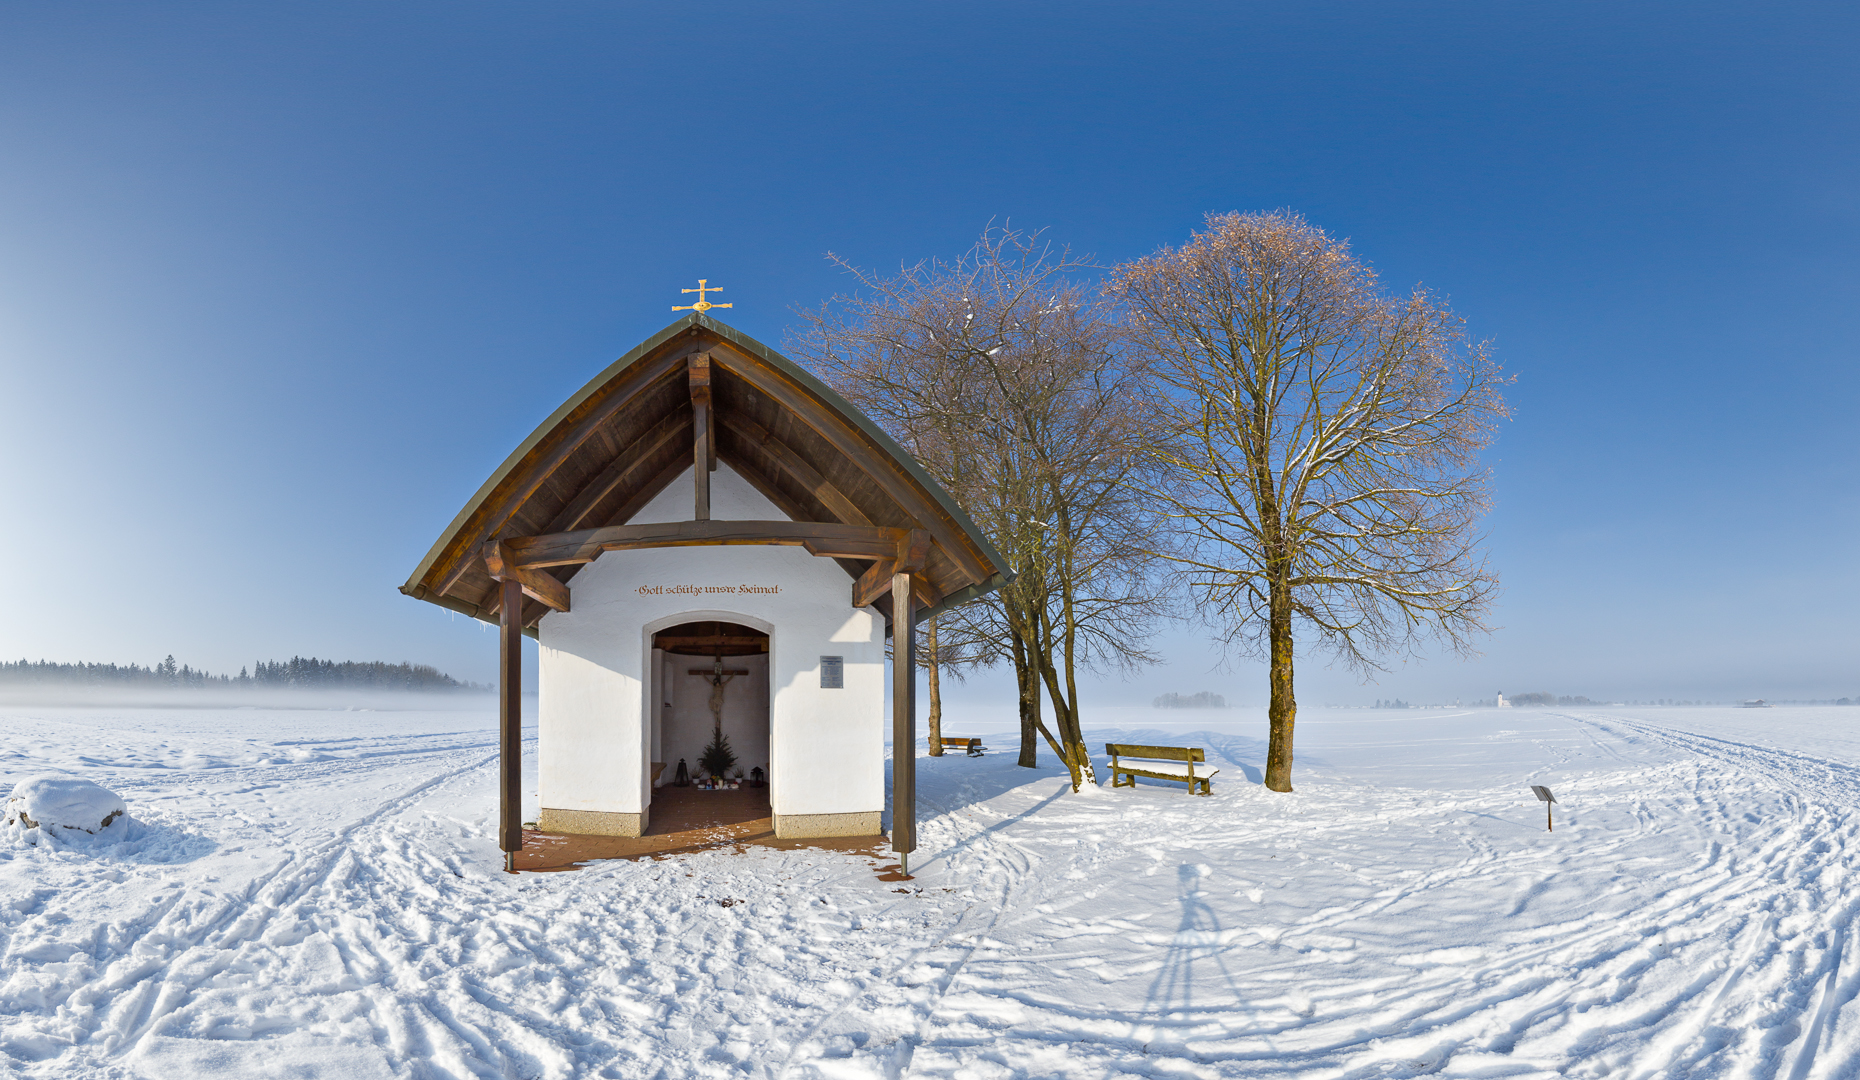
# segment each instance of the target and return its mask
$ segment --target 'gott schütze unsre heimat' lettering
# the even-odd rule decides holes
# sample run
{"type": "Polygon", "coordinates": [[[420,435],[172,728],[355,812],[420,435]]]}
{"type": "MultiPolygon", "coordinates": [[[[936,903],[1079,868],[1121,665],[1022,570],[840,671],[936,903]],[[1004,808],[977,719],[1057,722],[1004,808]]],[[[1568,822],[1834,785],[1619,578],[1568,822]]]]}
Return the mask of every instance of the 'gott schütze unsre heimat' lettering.
{"type": "Polygon", "coordinates": [[[726,585],[703,585],[682,584],[678,585],[643,585],[638,587],[637,592],[641,595],[668,595],[733,594],[778,594],[782,591],[780,585],[758,585],[748,584],[726,585]]]}

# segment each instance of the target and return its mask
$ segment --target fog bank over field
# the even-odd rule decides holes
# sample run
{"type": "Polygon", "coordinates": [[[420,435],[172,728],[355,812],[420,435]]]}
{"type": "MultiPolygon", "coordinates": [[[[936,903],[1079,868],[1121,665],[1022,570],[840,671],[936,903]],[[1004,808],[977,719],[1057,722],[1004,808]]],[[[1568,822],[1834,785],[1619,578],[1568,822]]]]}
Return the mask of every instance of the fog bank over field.
{"type": "Polygon", "coordinates": [[[23,705],[98,705],[124,707],[374,709],[471,709],[492,703],[491,686],[457,680],[431,666],[406,663],[335,661],[293,656],[289,661],[260,661],[236,675],[217,675],[178,663],[172,655],[150,667],[109,663],[0,662],[0,703],[23,705]]]}
{"type": "MultiPolygon", "coordinates": [[[[100,685],[14,684],[0,683],[0,706],[28,708],[38,706],[53,708],[77,706],[128,709],[146,708],[202,710],[261,709],[405,712],[414,711],[481,711],[494,719],[498,705],[495,694],[484,688],[431,692],[355,689],[319,689],[251,686],[211,687],[117,687],[100,685]]],[[[534,720],[534,691],[526,696],[525,719],[534,720]]]]}

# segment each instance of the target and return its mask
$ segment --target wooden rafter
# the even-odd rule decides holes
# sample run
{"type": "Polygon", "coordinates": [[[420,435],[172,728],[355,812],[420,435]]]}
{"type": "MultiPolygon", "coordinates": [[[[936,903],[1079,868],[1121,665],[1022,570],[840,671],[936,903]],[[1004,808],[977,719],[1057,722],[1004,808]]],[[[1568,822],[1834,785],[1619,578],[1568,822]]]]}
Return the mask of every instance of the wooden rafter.
{"type": "Polygon", "coordinates": [[[602,525],[624,525],[643,510],[691,465],[681,458],[675,460],[659,472],[655,477],[640,488],[605,521],[602,525]]]}
{"type": "Polygon", "coordinates": [[[612,463],[585,486],[577,496],[550,522],[545,532],[563,532],[582,528],[595,508],[619,487],[638,478],[664,450],[688,430],[688,425],[682,413],[669,414],[620,452],[612,463]]]}
{"type": "MultiPolygon", "coordinates": [[[[806,521],[807,509],[762,473],[760,464],[747,459],[740,450],[724,457],[737,472],[785,514],[795,521],[806,521]]],[[[861,607],[875,602],[888,592],[895,562],[890,557],[873,562],[862,571],[854,567],[842,565],[855,579],[853,592],[854,606],[861,607]]],[[[913,587],[920,606],[929,607],[939,602],[945,591],[937,589],[926,572],[913,575],[913,587]]],[[[928,533],[922,530],[913,530],[928,538],[928,533]]]]}
{"type": "Polygon", "coordinates": [[[618,526],[564,533],[515,538],[504,542],[509,565],[529,569],[590,562],[606,551],[689,546],[748,545],[801,546],[815,556],[854,559],[894,559],[908,531],[894,528],[790,521],[694,521],[618,526]]]}
{"type": "MultiPolygon", "coordinates": [[[[624,504],[608,517],[603,525],[624,525],[639,513],[691,466],[682,457],[674,460],[643,486],[636,489],[624,504]]],[[[570,565],[563,570],[566,577],[572,578],[581,565],[570,565]]]]}
{"type": "Polygon", "coordinates": [[[874,481],[882,491],[916,521],[929,530],[967,580],[964,584],[983,582],[993,571],[983,566],[960,531],[925,494],[898,472],[895,462],[848,427],[839,415],[830,411],[811,394],[776,371],[728,349],[714,348],[711,353],[712,362],[744,381],[805,422],[812,429],[874,481]]]}
{"type": "Polygon", "coordinates": [[[743,446],[766,458],[810,493],[838,519],[845,524],[871,525],[870,518],[844,494],[795,451],[747,416],[733,414],[720,420],[721,425],[735,432],[743,446]]]}
{"type": "Polygon", "coordinates": [[[763,464],[743,454],[739,449],[726,448],[722,453],[722,460],[731,465],[734,471],[791,519],[798,521],[811,520],[810,509],[779,486],[764,470],[763,464]]]}
{"type": "Polygon", "coordinates": [[[521,473],[512,475],[497,493],[480,506],[468,526],[455,536],[454,546],[434,569],[441,595],[450,591],[464,574],[477,564],[477,554],[482,543],[493,536],[548,478],[608,420],[652,385],[686,367],[684,355],[674,351],[631,369],[605,389],[598,404],[594,406],[521,473]]]}

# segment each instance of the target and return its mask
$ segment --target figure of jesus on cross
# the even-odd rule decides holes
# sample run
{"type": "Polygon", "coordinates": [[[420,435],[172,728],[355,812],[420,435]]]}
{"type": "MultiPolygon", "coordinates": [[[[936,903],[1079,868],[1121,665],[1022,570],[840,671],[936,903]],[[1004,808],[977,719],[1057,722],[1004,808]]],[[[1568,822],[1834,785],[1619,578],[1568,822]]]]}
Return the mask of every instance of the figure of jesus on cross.
{"type": "Polygon", "coordinates": [[[713,716],[715,733],[720,735],[725,685],[735,677],[749,675],[748,669],[724,669],[720,654],[710,669],[697,668],[689,669],[688,674],[703,676],[711,685],[709,703],[713,716]]]}

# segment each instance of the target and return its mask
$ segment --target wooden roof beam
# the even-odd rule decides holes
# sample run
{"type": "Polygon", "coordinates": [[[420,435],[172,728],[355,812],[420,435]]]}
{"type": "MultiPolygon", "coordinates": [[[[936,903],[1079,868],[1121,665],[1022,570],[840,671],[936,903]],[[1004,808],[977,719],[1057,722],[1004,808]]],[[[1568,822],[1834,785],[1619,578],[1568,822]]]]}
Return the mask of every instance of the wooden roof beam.
{"type": "Polygon", "coordinates": [[[604,388],[600,401],[562,435],[535,448],[543,454],[525,470],[514,472],[505,479],[502,490],[479,506],[470,523],[456,535],[457,546],[429,572],[429,580],[437,579],[440,583],[437,593],[448,593],[477,562],[482,543],[497,532],[552,473],[607,421],[636,397],[638,393],[686,366],[685,354],[668,354],[637,366],[604,388]]]}
{"type": "Polygon", "coordinates": [[[687,430],[685,419],[680,413],[667,416],[630,444],[563,509],[545,531],[550,533],[571,531],[582,527],[595,508],[617,489],[635,479],[668,446],[687,430]]]}
{"type": "Polygon", "coordinates": [[[820,557],[876,560],[895,559],[902,543],[908,543],[907,530],[884,527],[789,521],[696,521],[612,526],[604,528],[510,539],[503,543],[507,564],[524,570],[590,562],[606,551],[691,546],[766,545],[799,546],[820,557]]]}
{"type": "Polygon", "coordinates": [[[733,414],[720,422],[738,434],[744,445],[763,455],[807,490],[840,521],[847,524],[872,525],[870,518],[843,493],[795,451],[747,416],[733,414]]]}
{"type": "Polygon", "coordinates": [[[764,463],[736,450],[725,450],[722,459],[727,463],[746,481],[793,521],[813,521],[809,507],[804,506],[801,501],[785,491],[766,473],[764,463]]]}

